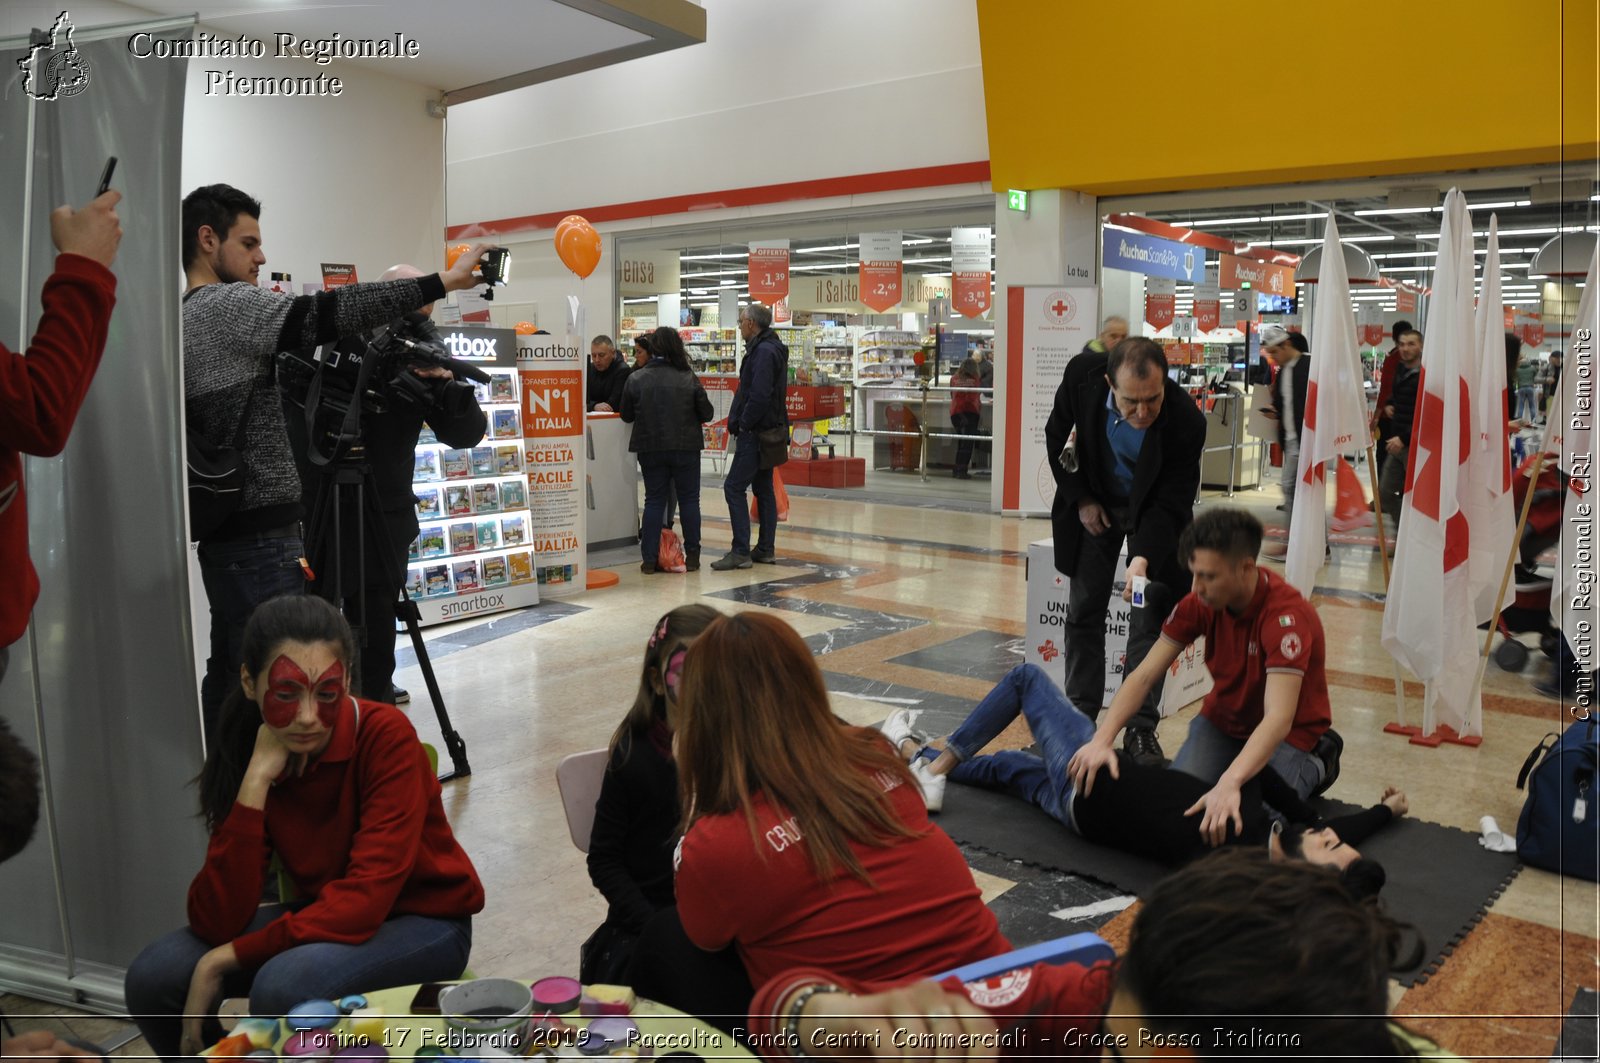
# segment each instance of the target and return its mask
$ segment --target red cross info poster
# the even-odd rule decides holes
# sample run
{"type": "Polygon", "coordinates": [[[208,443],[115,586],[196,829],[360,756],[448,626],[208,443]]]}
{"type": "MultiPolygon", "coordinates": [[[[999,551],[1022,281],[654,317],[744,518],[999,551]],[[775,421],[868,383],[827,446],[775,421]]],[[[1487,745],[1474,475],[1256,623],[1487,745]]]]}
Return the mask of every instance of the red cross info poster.
{"type": "Polygon", "coordinates": [[[1008,370],[1006,391],[1005,474],[1002,496],[1002,512],[1029,515],[1048,515],[1057,488],[1046,458],[1045,428],[1067,364],[1097,333],[1099,291],[1098,287],[1008,287],[1005,354],[1008,370]]]}
{"type": "Polygon", "coordinates": [[[584,394],[587,344],[574,335],[518,335],[517,359],[521,388],[528,503],[531,514],[531,538],[541,596],[562,597],[586,590],[586,471],[584,394]]]}

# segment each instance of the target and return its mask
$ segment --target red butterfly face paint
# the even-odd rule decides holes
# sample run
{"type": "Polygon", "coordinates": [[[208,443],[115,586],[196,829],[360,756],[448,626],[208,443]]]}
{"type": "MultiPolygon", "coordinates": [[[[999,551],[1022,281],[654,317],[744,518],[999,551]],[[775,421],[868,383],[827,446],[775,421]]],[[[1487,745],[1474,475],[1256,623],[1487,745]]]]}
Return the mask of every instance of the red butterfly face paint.
{"type": "Polygon", "coordinates": [[[304,698],[310,695],[315,705],[318,718],[323,727],[331,729],[336,721],[340,705],[345,695],[345,668],[337,659],[316,679],[310,679],[297,663],[285,654],[276,658],[268,672],[267,689],[261,703],[263,718],[270,727],[283,731],[294,725],[304,698]]]}
{"type": "Polygon", "coordinates": [[[686,649],[678,649],[669,657],[664,677],[664,681],[669,697],[675,700],[678,695],[682,671],[686,655],[686,649]]]}

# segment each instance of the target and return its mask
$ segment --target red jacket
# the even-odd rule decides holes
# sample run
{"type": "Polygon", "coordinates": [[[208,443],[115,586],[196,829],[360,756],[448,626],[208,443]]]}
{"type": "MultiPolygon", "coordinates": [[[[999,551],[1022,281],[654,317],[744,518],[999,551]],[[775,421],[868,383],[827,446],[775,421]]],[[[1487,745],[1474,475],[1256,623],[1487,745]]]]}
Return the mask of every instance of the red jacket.
{"type": "Polygon", "coordinates": [[[115,298],[116,278],[108,269],[91,259],[73,254],[60,254],[42,292],[43,314],[26,356],[13,353],[0,344],[0,569],[12,583],[0,597],[0,648],[12,644],[24,633],[40,584],[28,553],[28,525],[22,479],[22,453],[51,458],[61,452],[102,357],[115,298]]]}
{"type": "Polygon", "coordinates": [[[351,699],[324,753],[303,776],[287,778],[271,788],[264,811],[235,805],[211,838],[205,863],[188,891],[188,915],[192,932],[214,947],[232,941],[241,964],[252,969],[291,947],[314,942],[363,943],[391,916],[409,914],[458,919],[482,910],[485,894],[473,866],[455,838],[444,813],[439,783],[409,720],[393,706],[351,699]],[[240,936],[259,906],[272,851],[276,851],[300,895],[312,902],[254,932],[240,936]],[[359,704],[359,721],[350,707],[359,704]]]}

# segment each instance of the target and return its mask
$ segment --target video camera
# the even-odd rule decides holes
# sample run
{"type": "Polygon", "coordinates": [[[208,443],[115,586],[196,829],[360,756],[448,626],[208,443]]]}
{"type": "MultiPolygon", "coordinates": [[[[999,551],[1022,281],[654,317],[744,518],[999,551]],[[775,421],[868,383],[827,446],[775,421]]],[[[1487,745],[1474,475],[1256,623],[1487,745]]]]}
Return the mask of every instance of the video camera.
{"type": "Polygon", "coordinates": [[[282,352],[278,357],[278,382],[288,401],[304,409],[308,439],[312,452],[337,457],[361,442],[360,414],[407,410],[421,415],[433,406],[436,382],[418,377],[412,369],[438,366],[449,370],[458,378],[447,386],[466,386],[462,378],[487,385],[491,378],[477,366],[451,358],[442,338],[428,316],[414,310],[367,337],[354,335],[320,347],[282,352]],[[359,404],[351,401],[359,393],[359,404]]]}

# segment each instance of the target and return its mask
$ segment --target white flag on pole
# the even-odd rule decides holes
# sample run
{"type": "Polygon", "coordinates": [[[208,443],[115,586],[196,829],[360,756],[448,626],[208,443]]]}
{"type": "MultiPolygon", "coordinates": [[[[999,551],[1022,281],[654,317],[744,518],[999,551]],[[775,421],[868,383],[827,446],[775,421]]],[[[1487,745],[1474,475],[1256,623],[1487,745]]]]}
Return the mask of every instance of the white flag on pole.
{"type": "Polygon", "coordinates": [[[1470,452],[1476,343],[1474,320],[1472,227],[1464,199],[1454,188],[1446,195],[1432,298],[1427,319],[1421,377],[1409,451],[1403,456],[1407,463],[1404,499],[1382,630],[1382,645],[1426,684],[1422,732],[1430,735],[1443,723],[1463,735],[1481,735],[1481,701],[1475,689],[1477,653],[1469,559],[1471,529],[1459,501],[1470,452]]]}
{"type": "Polygon", "coordinates": [[[1558,455],[1557,466],[1571,478],[1566,498],[1562,534],[1551,601],[1551,616],[1566,638],[1581,670],[1592,671],[1600,662],[1596,652],[1596,624],[1600,622],[1594,604],[1597,576],[1596,555],[1597,543],[1595,479],[1596,462],[1594,422],[1595,390],[1595,343],[1600,331],[1600,305],[1595,294],[1600,273],[1600,244],[1596,245],[1573,324],[1557,402],[1552,402],[1547,414],[1546,449],[1558,455]]]}
{"type": "Polygon", "coordinates": [[[1501,294],[1497,216],[1491,216],[1475,324],[1477,371],[1473,405],[1473,444],[1462,502],[1471,530],[1470,572],[1477,623],[1492,619],[1506,560],[1512,548],[1516,523],[1511,494],[1511,461],[1507,430],[1507,391],[1504,316],[1501,294]]]}
{"type": "Polygon", "coordinates": [[[1370,441],[1354,317],[1352,313],[1348,277],[1335,219],[1330,213],[1323,245],[1322,264],[1311,337],[1313,344],[1308,380],[1304,425],[1300,434],[1297,503],[1292,512],[1286,564],[1286,579],[1309,599],[1324,559],[1327,540],[1326,489],[1327,476],[1341,454],[1365,449],[1370,441]]]}

